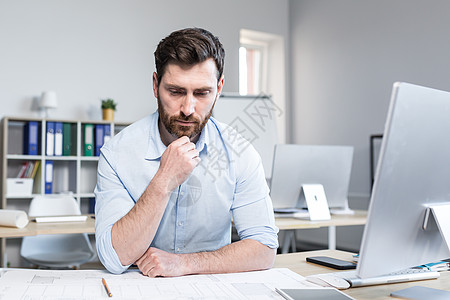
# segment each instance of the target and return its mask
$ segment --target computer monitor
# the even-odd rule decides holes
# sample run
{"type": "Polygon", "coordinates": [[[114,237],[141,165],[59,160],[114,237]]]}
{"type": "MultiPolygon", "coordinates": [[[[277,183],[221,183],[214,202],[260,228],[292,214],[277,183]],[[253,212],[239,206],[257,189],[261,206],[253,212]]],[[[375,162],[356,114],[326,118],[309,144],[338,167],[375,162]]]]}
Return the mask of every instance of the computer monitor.
{"type": "Polygon", "coordinates": [[[407,268],[444,259],[450,256],[449,249],[435,224],[424,231],[423,224],[427,206],[431,204],[450,204],[450,93],[406,83],[394,83],[390,106],[384,132],[368,214],[368,219],[364,231],[357,270],[357,274],[362,278],[371,277],[398,271],[407,268]]]}
{"type": "Polygon", "coordinates": [[[352,165],[353,151],[353,146],[300,145],[292,144],[278,144],[275,148],[274,155],[270,188],[270,193],[275,211],[285,209],[306,207],[306,204],[300,201],[301,190],[302,184],[319,184],[323,185],[328,204],[332,213],[339,212],[353,213],[348,208],[348,190],[352,165]]]}

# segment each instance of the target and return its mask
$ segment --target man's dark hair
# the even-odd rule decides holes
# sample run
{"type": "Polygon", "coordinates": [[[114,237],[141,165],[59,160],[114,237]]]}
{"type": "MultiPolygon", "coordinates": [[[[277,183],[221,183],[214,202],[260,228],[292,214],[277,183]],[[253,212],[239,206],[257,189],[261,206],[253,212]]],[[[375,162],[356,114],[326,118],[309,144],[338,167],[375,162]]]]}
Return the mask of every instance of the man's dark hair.
{"type": "Polygon", "coordinates": [[[173,32],[159,43],[155,52],[154,52],[158,85],[158,87],[169,63],[173,63],[190,66],[203,62],[211,58],[214,59],[218,72],[217,77],[219,80],[223,73],[225,51],[219,39],[210,32],[204,29],[198,28],[187,28],[173,32]]]}

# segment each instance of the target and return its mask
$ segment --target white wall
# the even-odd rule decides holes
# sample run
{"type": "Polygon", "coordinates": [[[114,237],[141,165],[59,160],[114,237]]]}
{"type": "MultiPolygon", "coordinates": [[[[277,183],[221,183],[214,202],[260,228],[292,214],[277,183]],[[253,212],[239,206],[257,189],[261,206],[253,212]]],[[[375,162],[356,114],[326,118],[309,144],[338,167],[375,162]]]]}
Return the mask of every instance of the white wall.
{"type": "Polygon", "coordinates": [[[370,190],[369,147],[369,135],[383,132],[393,81],[404,81],[450,91],[450,2],[445,0],[424,1],[420,0],[385,0],[369,1],[347,0],[332,1],[326,0],[290,0],[291,58],[292,133],[293,142],[305,144],[346,144],[355,146],[355,153],[350,190],[351,194],[368,198],[370,190]]]}
{"type": "Polygon", "coordinates": [[[7,115],[38,116],[38,112],[33,109],[33,98],[39,96],[43,90],[55,90],[59,100],[59,108],[52,112],[52,117],[65,118],[100,119],[100,98],[111,97],[118,101],[117,121],[135,121],[157,108],[151,89],[151,76],[154,69],[153,53],[158,42],[173,30],[194,26],[207,28],[220,38],[226,49],[225,80],[224,92],[238,92],[238,62],[239,30],[244,28],[277,34],[288,38],[288,0],[278,1],[269,0],[223,1],[192,0],[146,1],[104,0],[84,1],[70,0],[66,1],[52,0],[0,0],[0,108],[0,117],[7,115]]]}
{"type": "MultiPolygon", "coordinates": [[[[194,26],[208,29],[220,38],[226,51],[224,92],[238,92],[238,55],[240,32],[242,28],[276,34],[288,41],[288,0],[248,0],[244,1],[190,0],[149,1],[103,0],[84,1],[80,0],[0,0],[0,117],[9,116],[39,117],[34,101],[44,90],[56,90],[60,107],[50,113],[52,117],[70,119],[100,119],[100,98],[113,97],[118,103],[116,121],[132,122],[156,110],[156,102],[153,96],[151,78],[154,67],[153,53],[159,41],[173,30],[194,26]]],[[[7,253],[12,266],[18,266],[20,262],[18,255],[19,239],[9,239],[7,253]]],[[[24,206],[22,201],[8,207],[24,206]]]]}
{"type": "Polygon", "coordinates": [[[424,1],[418,0],[387,0],[369,1],[347,0],[250,0],[210,1],[206,0],[136,1],[22,0],[0,0],[0,118],[7,115],[38,116],[37,111],[31,110],[33,97],[48,89],[56,90],[60,106],[52,115],[61,118],[100,118],[99,99],[103,97],[114,97],[119,103],[116,119],[120,121],[133,121],[153,111],[156,107],[151,88],[151,75],[154,69],[153,52],[159,40],[173,30],[190,26],[205,27],[220,37],[227,51],[225,70],[225,92],[238,92],[238,62],[239,30],[243,28],[281,35],[291,47],[288,51],[290,74],[287,84],[291,97],[289,112],[292,126],[289,130],[291,142],[306,144],[348,144],[356,147],[350,192],[367,200],[370,189],[369,154],[369,135],[383,131],[393,81],[407,81],[450,91],[450,2],[443,0],[424,1]]]}

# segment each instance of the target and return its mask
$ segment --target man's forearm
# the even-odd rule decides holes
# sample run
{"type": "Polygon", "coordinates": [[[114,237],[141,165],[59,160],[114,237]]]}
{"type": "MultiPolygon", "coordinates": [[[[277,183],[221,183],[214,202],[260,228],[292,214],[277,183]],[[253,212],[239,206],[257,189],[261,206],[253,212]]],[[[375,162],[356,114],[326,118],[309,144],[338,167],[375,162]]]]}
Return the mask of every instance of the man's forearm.
{"type": "Polygon", "coordinates": [[[113,225],[111,234],[112,244],[123,266],[128,265],[135,262],[147,250],[155,235],[160,222],[165,210],[168,201],[169,195],[166,191],[160,189],[155,179],[151,182],[130,212],[113,225]]]}
{"type": "Polygon", "coordinates": [[[191,143],[188,137],[183,136],[170,144],[161,156],[160,165],[157,172],[136,204],[125,216],[113,225],[111,236],[113,246],[121,261],[122,265],[128,265],[135,262],[139,258],[146,252],[154,237],[158,228],[167,205],[171,192],[186,180],[193,170],[200,162],[199,154],[195,147],[195,144],[191,143]]]}
{"type": "Polygon", "coordinates": [[[249,271],[267,269],[272,267],[276,253],[276,249],[272,249],[254,240],[248,239],[239,241],[223,247],[215,251],[184,254],[176,254],[167,252],[153,247],[148,249],[144,255],[135,262],[143,274],[152,277],[163,276],[168,277],[192,274],[225,273],[249,271]]]}
{"type": "Polygon", "coordinates": [[[209,252],[203,252],[190,254],[186,254],[186,262],[187,270],[186,274],[211,273],[225,273],[249,271],[260,270],[271,268],[273,265],[276,253],[276,249],[272,249],[264,245],[257,241],[250,239],[246,239],[241,241],[235,242],[221,248],[215,251],[209,252]]]}

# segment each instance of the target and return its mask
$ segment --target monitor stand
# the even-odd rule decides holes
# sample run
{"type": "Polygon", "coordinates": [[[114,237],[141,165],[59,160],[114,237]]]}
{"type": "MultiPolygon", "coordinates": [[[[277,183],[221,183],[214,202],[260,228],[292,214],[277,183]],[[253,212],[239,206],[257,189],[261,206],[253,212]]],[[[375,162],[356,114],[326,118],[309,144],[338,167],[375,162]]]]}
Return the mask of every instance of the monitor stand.
{"type": "Polygon", "coordinates": [[[330,220],[331,218],[329,209],[323,185],[319,184],[304,184],[301,186],[300,197],[300,202],[306,202],[309,214],[309,218],[311,221],[315,221],[330,220]]]}
{"type": "Polygon", "coordinates": [[[443,204],[436,204],[428,205],[426,209],[423,227],[424,230],[432,230],[432,228],[437,226],[445,243],[450,252],[450,204],[447,203],[443,204]]]}
{"type": "Polygon", "coordinates": [[[355,213],[355,211],[349,208],[348,201],[348,199],[346,199],[344,207],[334,208],[330,208],[330,213],[333,215],[354,215],[355,213]]]}

